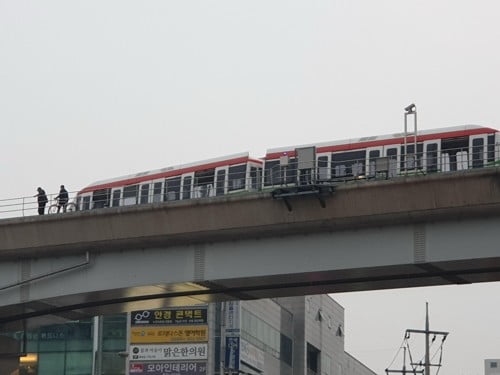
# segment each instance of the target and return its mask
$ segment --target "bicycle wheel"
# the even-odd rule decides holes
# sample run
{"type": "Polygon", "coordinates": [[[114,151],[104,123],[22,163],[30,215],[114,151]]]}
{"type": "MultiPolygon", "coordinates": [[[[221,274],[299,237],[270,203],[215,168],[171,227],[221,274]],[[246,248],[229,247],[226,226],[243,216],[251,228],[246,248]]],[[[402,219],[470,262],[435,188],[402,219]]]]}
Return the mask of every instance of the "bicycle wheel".
{"type": "Polygon", "coordinates": [[[47,213],[49,214],[53,214],[57,213],[58,209],[58,208],[57,204],[52,204],[54,205],[49,206],[47,213]]]}
{"type": "Polygon", "coordinates": [[[75,203],[68,203],[66,206],[66,212],[73,212],[77,211],[77,208],[75,203]]]}

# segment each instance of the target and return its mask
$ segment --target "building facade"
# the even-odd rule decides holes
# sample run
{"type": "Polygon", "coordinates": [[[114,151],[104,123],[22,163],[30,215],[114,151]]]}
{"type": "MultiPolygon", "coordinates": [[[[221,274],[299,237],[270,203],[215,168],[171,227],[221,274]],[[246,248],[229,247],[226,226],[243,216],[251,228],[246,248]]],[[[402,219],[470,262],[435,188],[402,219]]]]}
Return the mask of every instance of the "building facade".
{"type": "Polygon", "coordinates": [[[485,359],[484,363],[485,365],[485,375],[500,375],[500,359],[485,359]]]}
{"type": "Polygon", "coordinates": [[[37,375],[207,375],[239,374],[262,375],[267,374],[296,375],[371,375],[375,373],[344,351],[344,309],[328,295],[315,295],[247,301],[232,301],[207,305],[165,308],[161,310],[145,310],[119,315],[99,317],[84,321],[71,322],[66,324],[42,327],[26,334],[26,355],[21,357],[18,370],[6,374],[37,375]]]}

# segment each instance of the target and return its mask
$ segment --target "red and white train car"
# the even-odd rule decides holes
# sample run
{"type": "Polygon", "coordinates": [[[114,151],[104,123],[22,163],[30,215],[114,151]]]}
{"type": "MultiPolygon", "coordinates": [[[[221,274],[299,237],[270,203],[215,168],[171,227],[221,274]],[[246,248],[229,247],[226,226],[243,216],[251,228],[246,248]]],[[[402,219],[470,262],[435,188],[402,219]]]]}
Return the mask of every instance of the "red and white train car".
{"type": "Polygon", "coordinates": [[[497,130],[491,128],[473,125],[460,126],[419,131],[417,135],[400,133],[385,135],[290,147],[275,148],[267,151],[265,158],[263,181],[265,187],[280,185],[286,183],[294,183],[300,180],[300,172],[297,172],[297,150],[311,147],[315,149],[314,163],[315,167],[315,181],[333,181],[353,178],[372,177],[377,173],[376,162],[378,158],[387,157],[388,163],[388,177],[393,177],[408,171],[420,171],[424,173],[453,171],[490,165],[499,160],[499,134],[497,130]]]}
{"type": "Polygon", "coordinates": [[[77,195],[77,210],[86,210],[98,208],[151,203],[216,196],[261,189],[262,160],[250,158],[248,152],[194,163],[164,168],[95,182],[81,190],[77,195]]]}

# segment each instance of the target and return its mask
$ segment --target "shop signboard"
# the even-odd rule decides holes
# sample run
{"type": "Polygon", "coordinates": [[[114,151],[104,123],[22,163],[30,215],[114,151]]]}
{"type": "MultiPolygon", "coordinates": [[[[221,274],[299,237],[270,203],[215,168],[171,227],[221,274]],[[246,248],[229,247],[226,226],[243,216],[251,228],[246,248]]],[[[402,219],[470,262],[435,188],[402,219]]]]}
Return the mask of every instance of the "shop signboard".
{"type": "Polygon", "coordinates": [[[225,330],[226,336],[239,336],[240,330],[240,305],[239,301],[227,301],[225,307],[225,330]]]}
{"type": "Polygon", "coordinates": [[[240,348],[239,350],[240,338],[238,337],[226,337],[225,344],[226,344],[225,351],[225,367],[228,369],[239,370],[240,358],[240,348]]]}
{"type": "Polygon", "coordinates": [[[134,344],[145,343],[164,343],[187,342],[204,342],[208,341],[208,326],[195,325],[189,326],[171,325],[173,326],[133,326],[130,330],[130,342],[134,344]]]}
{"type": "Polygon", "coordinates": [[[242,339],[240,342],[240,360],[250,366],[256,369],[260,370],[264,370],[264,352],[258,348],[246,341],[242,339]]]}
{"type": "Polygon", "coordinates": [[[179,361],[177,362],[131,362],[129,366],[129,374],[140,375],[206,375],[207,371],[207,362],[179,361]]]}
{"type": "Polygon", "coordinates": [[[142,310],[131,312],[131,325],[192,325],[198,324],[202,325],[207,324],[207,305],[202,306],[173,308],[157,310],[142,310]]]}
{"type": "Polygon", "coordinates": [[[206,360],[208,357],[208,343],[180,343],[176,344],[155,344],[133,345],[130,346],[130,361],[164,361],[181,360],[185,361],[202,360],[206,360]]]}

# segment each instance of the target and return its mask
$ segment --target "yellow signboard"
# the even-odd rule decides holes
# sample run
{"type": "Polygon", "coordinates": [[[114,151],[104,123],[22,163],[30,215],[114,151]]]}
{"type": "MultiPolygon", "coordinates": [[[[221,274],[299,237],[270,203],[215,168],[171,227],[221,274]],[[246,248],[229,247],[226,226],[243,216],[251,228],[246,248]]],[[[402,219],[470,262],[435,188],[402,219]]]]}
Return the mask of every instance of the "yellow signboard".
{"type": "Polygon", "coordinates": [[[131,327],[130,338],[131,344],[150,343],[165,343],[188,342],[204,342],[208,341],[208,325],[195,325],[185,326],[177,325],[175,326],[157,326],[151,327],[135,326],[131,327]]]}

